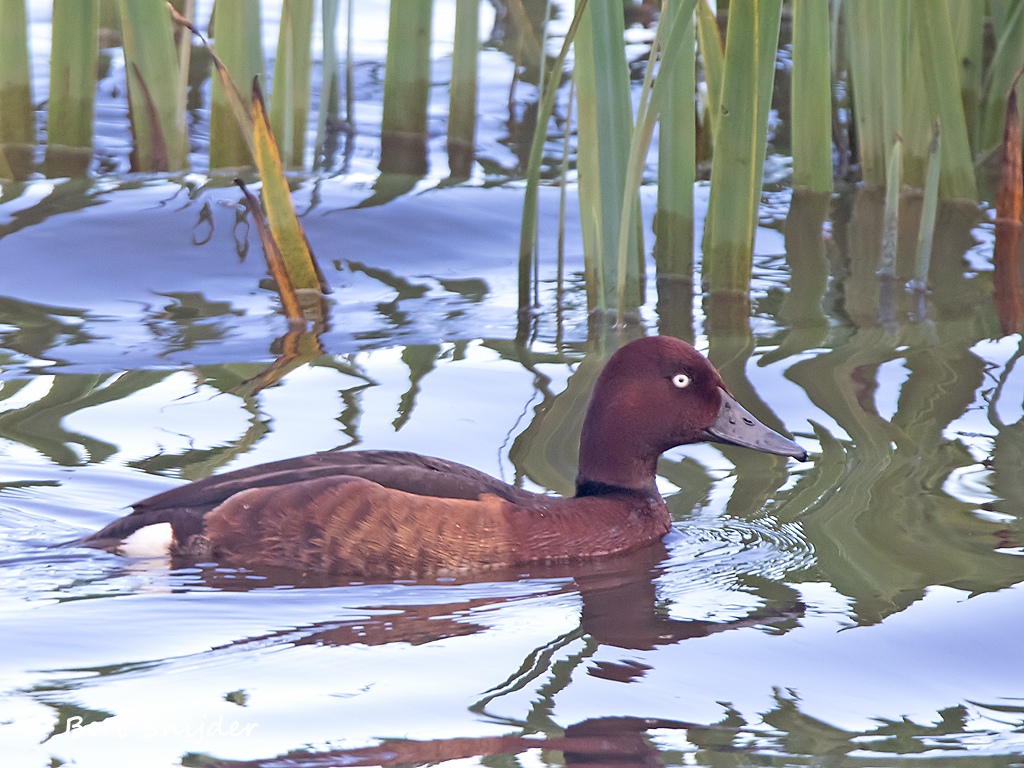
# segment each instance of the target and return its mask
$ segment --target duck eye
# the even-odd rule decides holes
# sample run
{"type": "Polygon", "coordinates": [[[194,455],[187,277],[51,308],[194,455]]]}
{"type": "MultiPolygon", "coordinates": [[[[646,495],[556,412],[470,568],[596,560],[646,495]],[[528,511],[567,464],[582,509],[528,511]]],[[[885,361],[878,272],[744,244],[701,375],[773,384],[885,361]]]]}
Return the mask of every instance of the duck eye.
{"type": "Polygon", "coordinates": [[[673,376],[671,380],[674,386],[678,388],[686,388],[691,382],[691,377],[683,373],[678,373],[673,376]]]}

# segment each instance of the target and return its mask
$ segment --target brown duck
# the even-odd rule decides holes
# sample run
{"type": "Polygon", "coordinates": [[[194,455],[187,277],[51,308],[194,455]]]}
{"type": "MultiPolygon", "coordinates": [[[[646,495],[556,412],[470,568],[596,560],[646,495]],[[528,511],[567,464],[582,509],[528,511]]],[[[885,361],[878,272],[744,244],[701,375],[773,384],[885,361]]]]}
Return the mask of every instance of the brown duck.
{"type": "Polygon", "coordinates": [[[439,575],[544,563],[581,561],[634,550],[659,541],[671,528],[669,512],[655,485],[656,459],[671,447],[703,441],[727,443],[803,460],[807,455],[800,446],[760,423],[732,398],[712,364],[687,343],[670,337],[647,337],[629,343],[613,354],[598,377],[582,428],[575,496],[565,499],[521,490],[466,466],[436,458],[398,451],[349,451],[320,453],[256,466],[211,477],[137,502],[131,513],[78,543],[127,555],[164,554],[204,558],[241,566],[275,566],[358,577],[401,577],[439,575]]]}

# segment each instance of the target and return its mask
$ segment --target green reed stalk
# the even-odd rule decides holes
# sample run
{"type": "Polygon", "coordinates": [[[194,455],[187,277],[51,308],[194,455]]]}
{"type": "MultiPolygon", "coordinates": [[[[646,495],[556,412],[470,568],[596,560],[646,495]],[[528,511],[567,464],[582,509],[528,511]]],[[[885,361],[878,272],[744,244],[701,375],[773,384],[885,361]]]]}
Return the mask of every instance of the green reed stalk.
{"type": "Polygon", "coordinates": [[[986,0],[946,0],[956,48],[956,58],[960,63],[961,97],[972,148],[977,149],[980,114],[979,109],[982,99],[982,83],[983,47],[985,23],[986,0]]]}
{"type": "Polygon", "coordinates": [[[25,0],[0,0],[0,107],[0,178],[24,177],[31,168],[31,147],[34,143],[34,113],[31,96],[31,83],[29,62],[25,0]]]}
{"type": "MultiPolygon", "coordinates": [[[[216,0],[213,18],[214,50],[241,93],[247,110],[250,104],[250,88],[255,77],[263,78],[263,62],[259,0],[216,0]]],[[[248,166],[254,162],[247,141],[243,136],[220,78],[213,78],[211,91],[209,161],[211,168],[248,166]]]]}
{"type": "Polygon", "coordinates": [[[132,126],[135,142],[134,171],[176,171],[188,168],[188,149],[185,125],[185,103],[178,101],[177,55],[171,17],[165,4],[120,0],[124,52],[128,74],[128,93],[132,126]]]}
{"type": "Polygon", "coordinates": [[[311,49],[314,7],[313,0],[283,0],[271,98],[270,121],[276,142],[280,150],[280,159],[284,168],[302,168],[305,146],[307,116],[309,111],[311,70],[311,49]]]}
{"type": "Polygon", "coordinates": [[[657,82],[661,87],[658,151],[658,194],[655,220],[657,277],[693,281],[693,187],[695,180],[695,120],[693,98],[695,83],[693,2],[675,2],[665,3],[659,26],[666,24],[672,31],[677,20],[686,24],[677,47],[672,45],[673,32],[662,50],[662,59],[657,82]]]}
{"type": "Polygon", "coordinates": [[[730,6],[720,120],[716,133],[711,175],[711,188],[704,237],[703,279],[711,293],[748,294],[754,236],[760,199],[766,145],[768,112],[773,92],[775,59],[781,16],[781,0],[753,0],[748,3],[737,3],[730,6]]]}
{"type": "MultiPolygon", "coordinates": [[[[843,4],[845,15],[850,76],[852,83],[858,152],[863,180],[868,186],[882,188],[885,183],[887,148],[892,138],[883,119],[883,76],[881,70],[883,44],[877,4],[878,0],[845,0],[843,4]]],[[[895,71],[891,70],[885,75],[889,83],[902,77],[902,63],[895,71]]],[[[902,46],[902,35],[892,35],[892,39],[887,38],[887,42],[902,46]]]]}
{"type": "Polygon", "coordinates": [[[84,175],[91,158],[98,49],[99,0],[54,0],[52,12],[50,75],[50,90],[47,106],[47,147],[45,164],[49,176],[84,175]]]}
{"type": "MultiPolygon", "coordinates": [[[[338,104],[338,61],[336,37],[340,0],[322,0],[322,22],[323,48],[321,74],[321,81],[314,152],[314,168],[320,168],[325,162],[325,146],[327,138],[328,118],[337,116],[338,104]]],[[[349,18],[348,35],[351,42],[351,18],[354,0],[348,0],[349,18]]],[[[350,99],[351,83],[346,88],[346,99],[350,99]]],[[[351,55],[351,45],[349,45],[349,58],[351,55]]],[[[351,70],[351,61],[347,69],[351,70]]]]}
{"type": "Polygon", "coordinates": [[[943,133],[941,163],[940,194],[945,199],[977,200],[977,189],[972,156],[962,101],[948,96],[960,92],[959,67],[946,3],[934,3],[929,0],[911,0],[911,24],[919,31],[925,88],[933,114],[937,115],[941,123],[943,133]]]}
{"type": "Polygon", "coordinates": [[[900,193],[902,186],[902,171],[903,141],[897,134],[889,154],[890,158],[887,176],[886,191],[878,275],[887,278],[896,278],[896,273],[900,193]]]}
{"type": "MultiPolygon", "coordinates": [[[[621,7],[607,2],[587,5],[582,13],[574,44],[575,52],[574,76],[577,82],[579,196],[588,302],[589,309],[605,311],[618,305],[618,260],[616,256],[632,129],[629,76],[624,53],[624,21],[621,7]]],[[[625,304],[639,307],[641,300],[638,238],[628,237],[624,291],[625,304]]]]}
{"type": "MultiPolygon", "coordinates": [[[[1002,139],[1007,96],[1016,71],[1024,64],[1024,2],[1018,1],[1013,7],[1012,14],[1006,19],[1004,31],[998,38],[998,42],[989,69],[988,79],[989,83],[985,97],[985,107],[983,111],[981,133],[977,148],[982,151],[989,151],[999,146],[1002,139]]],[[[1024,96],[1018,89],[1018,99],[1024,96]]]]}
{"type": "Polygon", "coordinates": [[[533,268],[537,227],[537,203],[541,161],[547,132],[547,126],[553,112],[556,97],[562,76],[565,60],[579,28],[588,0],[579,0],[574,17],[567,32],[561,49],[553,64],[547,81],[543,88],[525,175],[526,181],[520,231],[518,262],[518,312],[524,317],[531,307],[530,287],[533,268]]]}
{"type": "Polygon", "coordinates": [[[919,228],[915,260],[915,276],[911,286],[917,290],[924,291],[927,287],[938,203],[941,156],[941,138],[940,123],[936,121],[934,128],[929,157],[928,169],[919,228]]]}
{"type": "Polygon", "coordinates": [[[426,145],[427,109],[429,100],[431,27],[433,0],[391,0],[383,100],[380,168],[382,172],[421,175],[427,171],[426,145]]]}
{"type": "Polygon", "coordinates": [[[1018,0],[988,0],[988,4],[990,11],[990,19],[997,41],[1003,36],[1009,19],[1012,7],[1019,6],[1018,0]]]}
{"type": "Polygon", "coordinates": [[[715,131],[720,110],[724,64],[724,54],[721,36],[715,15],[711,10],[707,0],[699,0],[696,6],[697,36],[707,91],[709,121],[712,135],[715,131]]]}
{"type": "Polygon", "coordinates": [[[831,81],[830,24],[828,0],[793,0],[793,51],[791,109],[793,172],[793,187],[815,193],[830,193],[833,188],[831,127],[832,121],[831,81]]]}
{"type": "MultiPolygon", "coordinates": [[[[187,28],[176,29],[177,41],[177,53],[176,104],[186,104],[188,96],[189,82],[189,75],[192,47],[192,31],[187,28]]],[[[194,0],[177,0],[171,3],[179,17],[172,19],[176,24],[179,18],[193,26],[195,14],[194,0]]]]}
{"type": "Polygon", "coordinates": [[[906,48],[902,81],[903,101],[903,119],[900,133],[903,143],[903,185],[919,188],[924,186],[927,170],[928,154],[934,117],[927,90],[923,85],[925,78],[925,63],[922,53],[921,31],[911,23],[906,30],[906,48]]]}
{"type": "Polygon", "coordinates": [[[479,48],[478,32],[479,24],[479,0],[457,0],[448,121],[448,156],[451,175],[456,178],[468,178],[473,164],[476,120],[477,63],[479,48]]]}
{"type": "MultiPolygon", "coordinates": [[[[877,39],[875,45],[878,52],[880,69],[875,74],[879,77],[874,86],[881,89],[883,146],[887,152],[891,150],[894,137],[898,134],[905,140],[906,132],[904,125],[905,112],[904,97],[906,48],[905,41],[907,25],[907,0],[871,0],[876,6],[877,39]]],[[[857,96],[855,92],[855,106],[857,96]]]]}
{"type": "MultiPolygon", "coordinates": [[[[675,11],[662,15],[649,55],[637,113],[636,123],[632,131],[620,218],[617,258],[617,287],[616,322],[622,325],[627,311],[635,311],[640,305],[630,305],[627,292],[629,245],[630,240],[636,239],[639,254],[644,253],[640,234],[638,193],[649,145],[661,107],[666,99],[666,84],[673,82],[672,71],[676,66],[685,67],[685,61],[689,59],[689,69],[693,72],[693,7],[695,3],[690,0],[680,0],[675,11]],[[661,67],[656,83],[653,78],[654,65],[660,52],[661,67]],[[689,56],[681,52],[683,38],[689,38],[689,56]],[[667,38],[663,47],[662,38],[667,38]]],[[[690,166],[694,167],[693,140],[691,132],[690,148],[690,166]]],[[[692,104],[692,98],[685,98],[684,104],[692,104]]],[[[692,129],[693,117],[691,110],[690,123],[692,129]]],[[[637,269],[643,269],[642,260],[637,269]]]]}

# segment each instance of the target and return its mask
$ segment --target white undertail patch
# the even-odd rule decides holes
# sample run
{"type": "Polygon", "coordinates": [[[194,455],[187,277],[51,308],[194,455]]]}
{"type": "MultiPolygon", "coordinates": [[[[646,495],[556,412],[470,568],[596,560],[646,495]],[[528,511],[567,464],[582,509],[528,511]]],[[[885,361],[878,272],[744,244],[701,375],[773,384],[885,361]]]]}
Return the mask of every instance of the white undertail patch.
{"type": "Polygon", "coordinates": [[[125,557],[142,558],[169,557],[173,539],[173,530],[170,523],[165,522],[142,527],[124,539],[118,549],[118,553],[125,557]]]}

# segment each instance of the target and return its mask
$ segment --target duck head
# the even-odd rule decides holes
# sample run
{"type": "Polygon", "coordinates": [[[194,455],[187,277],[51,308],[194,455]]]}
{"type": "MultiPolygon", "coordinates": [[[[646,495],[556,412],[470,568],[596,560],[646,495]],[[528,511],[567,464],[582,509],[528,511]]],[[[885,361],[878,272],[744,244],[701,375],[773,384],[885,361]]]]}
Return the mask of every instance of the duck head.
{"type": "Polygon", "coordinates": [[[716,368],[688,343],[668,336],[643,337],[624,346],[612,355],[596,381],[581,433],[577,495],[590,495],[620,489],[656,494],[655,478],[657,459],[665,451],[676,446],[705,441],[725,443],[804,460],[807,454],[799,445],[759,422],[728,393],[716,368]]]}

